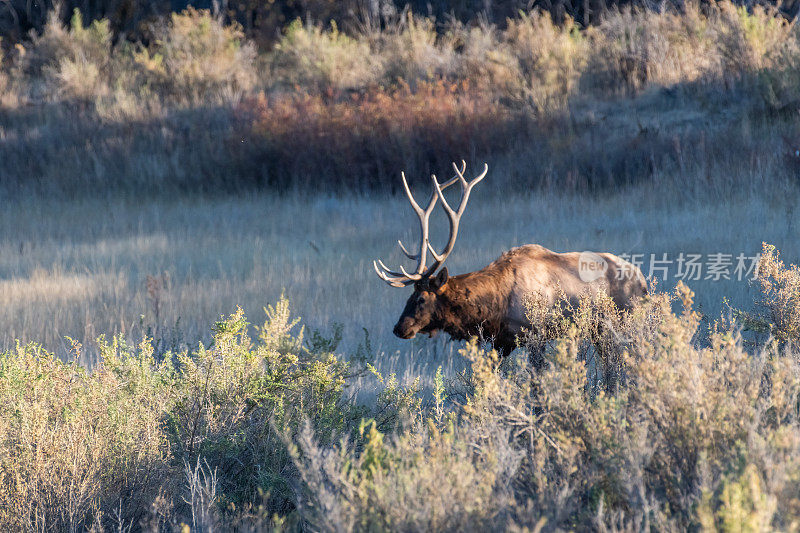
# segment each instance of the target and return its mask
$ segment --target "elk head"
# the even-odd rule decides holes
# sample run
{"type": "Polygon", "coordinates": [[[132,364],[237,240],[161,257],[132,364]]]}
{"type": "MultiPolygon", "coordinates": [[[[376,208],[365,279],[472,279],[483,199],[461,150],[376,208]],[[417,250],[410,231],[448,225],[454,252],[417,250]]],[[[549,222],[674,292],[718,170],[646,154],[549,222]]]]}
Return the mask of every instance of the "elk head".
{"type": "Polygon", "coordinates": [[[401,266],[398,272],[390,270],[380,260],[372,262],[379,277],[391,286],[402,287],[414,284],[414,292],[409,298],[402,314],[393,330],[396,336],[406,339],[412,338],[420,332],[432,335],[444,325],[442,320],[448,279],[447,269],[443,268],[436,274],[453,249],[457,237],[460,219],[465,210],[472,187],[482,180],[488,172],[488,165],[484,165],[484,171],[469,183],[463,175],[467,165],[463,160],[460,170],[454,162],[455,176],[443,184],[439,184],[435,175],[431,176],[433,188],[427,207],[423,210],[413,197],[404,174],[401,173],[404,190],[413,209],[419,218],[420,228],[420,245],[416,254],[409,253],[400,240],[398,243],[404,255],[418,263],[413,273],[409,273],[401,266]],[[429,240],[429,219],[439,199],[449,219],[450,236],[447,243],[441,254],[435,251],[429,240]],[[462,191],[460,204],[456,210],[452,209],[444,197],[443,190],[457,182],[461,183],[462,191]],[[428,251],[435,261],[427,268],[428,251]]]}

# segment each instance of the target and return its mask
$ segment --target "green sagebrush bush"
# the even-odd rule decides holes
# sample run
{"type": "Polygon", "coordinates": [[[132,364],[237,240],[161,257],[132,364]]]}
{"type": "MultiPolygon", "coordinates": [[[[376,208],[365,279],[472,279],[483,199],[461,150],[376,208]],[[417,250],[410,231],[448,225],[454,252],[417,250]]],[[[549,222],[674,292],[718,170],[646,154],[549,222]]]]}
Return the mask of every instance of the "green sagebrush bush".
{"type": "MultiPolygon", "coordinates": [[[[650,294],[629,313],[617,312],[603,295],[549,309],[529,303],[532,326],[516,356],[502,361],[472,340],[460,351],[470,370],[447,381],[437,372],[431,397],[423,397],[418,382],[403,385],[393,376],[385,377],[360,356],[347,363],[333,354],[338,336],[305,335],[284,299],[267,309],[267,320],[253,339],[241,310],[214,325],[214,341],[193,351],[155,356],[148,340],[133,348],[120,339],[102,343],[102,362],[90,373],[75,363],[65,363],[31,344],[0,356],[0,528],[19,530],[106,529],[129,526],[166,531],[178,528],[307,529],[326,531],[511,529],[516,530],[793,530],[800,519],[800,356],[792,343],[769,342],[748,353],[734,324],[715,323],[705,332],[690,289],[681,283],[673,292],[650,294]],[[347,394],[349,379],[366,371],[375,375],[379,393],[358,407],[347,394]]],[[[796,267],[778,267],[767,249],[759,275],[781,280],[796,267]]],[[[780,284],[770,305],[784,305],[787,297],[780,284]]]]}
{"type": "Polygon", "coordinates": [[[256,54],[255,46],[245,39],[241,28],[237,24],[225,25],[206,10],[196,10],[191,7],[180,13],[175,13],[167,20],[155,26],[154,31],[155,45],[148,51],[142,51],[137,57],[138,64],[146,64],[150,72],[167,93],[173,97],[183,96],[193,102],[232,98],[252,88],[255,82],[254,62],[256,54]]]}
{"type": "MultiPolygon", "coordinates": [[[[700,315],[692,309],[693,293],[682,284],[674,293],[652,295],[630,316],[622,317],[615,341],[625,385],[612,395],[598,389],[583,354],[598,325],[576,315],[543,350],[541,371],[534,368],[526,355],[502,362],[472,341],[461,352],[471,363],[471,372],[445,392],[455,398],[440,415],[435,408],[412,412],[402,431],[382,432],[373,424],[363,425],[361,437],[329,446],[316,442],[310,426],[300,433],[293,457],[304,483],[297,508],[303,520],[318,530],[484,530],[491,527],[518,530],[674,530],[697,529],[731,531],[792,530],[800,516],[800,427],[798,417],[800,394],[800,361],[797,354],[769,345],[754,355],[746,352],[735,329],[709,332],[707,343],[700,344],[700,315]],[[670,307],[678,299],[684,309],[675,315],[670,307]]],[[[574,312],[589,318],[586,301],[574,312]]]]}
{"type": "Polygon", "coordinates": [[[56,11],[51,12],[41,35],[34,35],[27,48],[20,46],[19,68],[26,80],[19,80],[18,85],[26,85],[29,96],[35,99],[43,98],[91,101],[124,107],[132,98],[142,104],[155,97],[174,103],[192,103],[232,98],[253,87],[255,80],[255,47],[244,38],[241,28],[235,25],[226,26],[207,11],[187,9],[153,25],[153,45],[147,47],[122,41],[113,46],[109,20],[94,20],[88,27],[84,26],[81,13],[76,7],[68,29],[61,23],[56,11]]]}
{"type": "Polygon", "coordinates": [[[745,329],[764,335],[768,335],[781,344],[789,343],[797,347],[800,342],[800,268],[796,265],[786,265],[780,259],[780,252],[772,245],[763,242],[762,251],[755,275],[754,284],[760,289],[760,295],[752,312],[733,310],[733,315],[745,329]]]}
{"type": "Polygon", "coordinates": [[[212,346],[156,358],[148,340],[133,348],[120,338],[101,343],[102,362],[90,372],[75,363],[65,363],[32,344],[0,355],[0,399],[4,407],[0,415],[0,529],[61,531],[124,526],[169,529],[180,521],[199,522],[197,491],[213,476],[213,490],[205,491],[205,523],[217,522],[222,514],[269,521],[273,513],[286,514],[293,508],[290,480],[294,476],[285,442],[304,422],[312,425],[323,443],[342,432],[359,413],[348,400],[345,390],[346,379],[359,371],[357,365],[344,362],[329,351],[334,346],[317,335],[306,343],[296,321],[290,320],[287,300],[267,309],[267,319],[256,340],[249,337],[247,322],[240,310],[216,324],[212,346]]]}

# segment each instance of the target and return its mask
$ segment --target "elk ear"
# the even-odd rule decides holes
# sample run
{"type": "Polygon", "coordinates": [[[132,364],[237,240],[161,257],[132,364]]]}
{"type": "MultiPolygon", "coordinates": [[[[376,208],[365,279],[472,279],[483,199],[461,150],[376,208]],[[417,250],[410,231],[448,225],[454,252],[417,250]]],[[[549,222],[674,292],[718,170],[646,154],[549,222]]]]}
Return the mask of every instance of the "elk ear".
{"type": "Polygon", "coordinates": [[[447,267],[443,267],[430,281],[429,285],[432,290],[438,292],[444,287],[447,282],[449,278],[447,267]]]}

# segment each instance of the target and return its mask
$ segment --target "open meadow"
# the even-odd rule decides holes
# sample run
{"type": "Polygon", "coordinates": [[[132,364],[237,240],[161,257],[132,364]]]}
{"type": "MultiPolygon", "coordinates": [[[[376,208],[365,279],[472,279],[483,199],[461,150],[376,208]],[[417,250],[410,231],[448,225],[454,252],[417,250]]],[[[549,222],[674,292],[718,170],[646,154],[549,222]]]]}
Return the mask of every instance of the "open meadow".
{"type": "MultiPolygon", "coordinates": [[[[15,340],[38,342],[65,358],[71,351],[70,338],[84,345],[83,362],[91,367],[98,357],[95,340],[100,334],[122,334],[135,342],[143,335],[154,336],[161,350],[181,348],[210,340],[212,323],[240,306],[255,322],[263,319],[263,308],[285,294],[304,324],[329,335],[341,324],[343,353],[353,353],[368,331],[379,370],[396,373],[408,382],[421,375],[428,385],[437,366],[462,368],[454,344],[423,336],[407,342],[396,338],[390,332],[412,290],[387,287],[375,274],[371,261],[381,257],[388,265],[403,264],[395,241],[413,242],[418,238],[416,220],[404,197],[311,195],[299,197],[260,194],[217,199],[130,201],[23,202],[9,206],[0,215],[3,230],[0,241],[2,348],[13,348],[15,340]]],[[[796,191],[782,196],[755,193],[715,203],[711,197],[670,201],[670,191],[639,187],[599,197],[568,194],[516,192],[492,183],[505,180],[491,173],[475,191],[448,267],[453,274],[480,269],[511,247],[534,242],[558,251],[591,250],[641,255],[645,274],[649,272],[651,255],[659,260],[667,253],[667,280],[659,279],[659,289],[671,289],[681,277],[696,291],[699,309],[710,322],[725,316],[724,297],[736,308],[749,308],[758,289],[735,273],[737,255],[756,256],[763,241],[777,245],[787,261],[798,263],[796,231],[789,216],[799,199],[796,191]],[[679,277],[677,260],[681,253],[702,254],[704,263],[714,252],[732,255],[725,279],[714,280],[709,271],[679,277]]],[[[432,223],[436,245],[443,239],[447,224],[442,212],[432,223]]]]}
{"type": "MultiPolygon", "coordinates": [[[[0,220],[0,531],[631,531],[798,531],[800,525],[800,263],[800,31],[784,10],[727,3],[577,9],[510,2],[435,2],[426,14],[395,2],[302,2],[251,3],[169,13],[150,4],[75,3],[47,10],[12,0],[0,7],[0,220]],[[402,170],[419,202],[431,195],[430,173],[447,180],[463,158],[470,178],[488,163],[488,176],[473,189],[447,269],[453,275],[480,269],[512,247],[534,242],[555,251],[610,251],[639,265],[652,290],[627,313],[602,294],[560,307],[529,299],[517,351],[502,360],[480,339],[453,341],[444,333],[401,341],[391,332],[413,288],[391,288],[377,277],[372,260],[409,267],[395,241],[417,246],[419,225],[402,191],[402,170]]],[[[438,206],[431,220],[432,243],[439,251],[446,241],[447,217],[438,206]]]]}

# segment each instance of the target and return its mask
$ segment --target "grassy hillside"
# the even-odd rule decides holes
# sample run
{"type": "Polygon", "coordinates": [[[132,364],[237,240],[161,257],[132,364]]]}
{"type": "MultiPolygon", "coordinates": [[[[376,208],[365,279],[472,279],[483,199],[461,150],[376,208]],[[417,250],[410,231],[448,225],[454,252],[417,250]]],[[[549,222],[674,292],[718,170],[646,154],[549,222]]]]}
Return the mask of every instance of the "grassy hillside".
{"type": "Polygon", "coordinates": [[[767,173],[772,181],[796,180],[800,134],[796,125],[799,45],[796,27],[758,9],[751,13],[724,3],[707,15],[692,7],[684,14],[639,12],[610,15],[604,22],[585,31],[570,23],[558,27],[536,12],[512,20],[503,31],[489,25],[470,27],[454,23],[446,33],[436,33],[432,20],[406,15],[386,29],[350,35],[297,21],[286,28],[280,42],[269,52],[259,52],[236,27],[224,27],[206,13],[190,11],[156,25],[150,46],[114,41],[107,21],[85,27],[77,12],[68,29],[52,18],[41,36],[12,50],[0,75],[3,181],[4,196],[44,195],[62,197],[188,194],[262,190],[303,191],[323,183],[327,191],[364,190],[394,191],[401,168],[419,180],[461,158],[507,168],[508,186],[576,191],[609,190],[632,183],[676,180],[691,191],[702,186],[737,189],[743,168],[767,173]]]}

